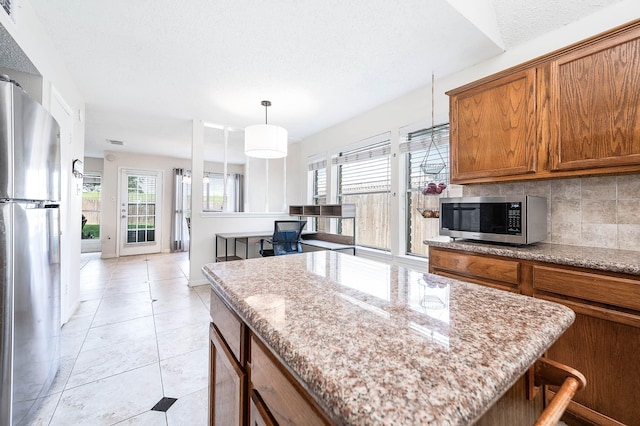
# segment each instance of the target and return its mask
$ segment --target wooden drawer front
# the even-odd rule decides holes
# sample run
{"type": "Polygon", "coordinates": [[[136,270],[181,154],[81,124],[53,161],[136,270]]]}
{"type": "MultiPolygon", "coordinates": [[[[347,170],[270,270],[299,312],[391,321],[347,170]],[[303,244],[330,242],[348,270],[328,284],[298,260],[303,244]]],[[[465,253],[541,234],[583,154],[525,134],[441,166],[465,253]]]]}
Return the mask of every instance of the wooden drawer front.
{"type": "Polygon", "coordinates": [[[212,289],[210,300],[210,314],[213,321],[238,362],[244,367],[246,359],[243,355],[242,340],[244,333],[244,325],[236,315],[231,311],[217,294],[212,289]]]}
{"type": "Polygon", "coordinates": [[[539,266],[534,266],[534,291],[539,290],[607,304],[636,310],[640,310],[640,281],[614,277],[598,274],[539,266]]]}
{"type": "Polygon", "coordinates": [[[431,248],[430,252],[429,261],[434,268],[449,270],[460,275],[468,275],[500,281],[513,284],[517,286],[519,283],[519,262],[515,261],[491,258],[468,254],[443,251],[431,248]]]}
{"type": "Polygon", "coordinates": [[[260,343],[252,335],[250,350],[251,354],[250,371],[250,379],[252,391],[257,393],[277,423],[281,425],[324,425],[328,424],[301,387],[286,375],[283,367],[269,355],[260,343]]]}

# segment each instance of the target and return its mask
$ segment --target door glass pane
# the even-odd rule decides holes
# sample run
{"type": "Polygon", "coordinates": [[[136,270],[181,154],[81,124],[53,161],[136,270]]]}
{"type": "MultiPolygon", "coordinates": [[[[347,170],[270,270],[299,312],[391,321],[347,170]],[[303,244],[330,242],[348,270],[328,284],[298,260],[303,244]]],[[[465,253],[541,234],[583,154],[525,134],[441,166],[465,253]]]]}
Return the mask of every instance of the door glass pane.
{"type": "Polygon", "coordinates": [[[157,179],[155,176],[141,175],[128,175],[128,181],[127,210],[129,215],[127,223],[128,232],[127,235],[127,244],[155,242],[155,214],[156,192],[157,179]]]}

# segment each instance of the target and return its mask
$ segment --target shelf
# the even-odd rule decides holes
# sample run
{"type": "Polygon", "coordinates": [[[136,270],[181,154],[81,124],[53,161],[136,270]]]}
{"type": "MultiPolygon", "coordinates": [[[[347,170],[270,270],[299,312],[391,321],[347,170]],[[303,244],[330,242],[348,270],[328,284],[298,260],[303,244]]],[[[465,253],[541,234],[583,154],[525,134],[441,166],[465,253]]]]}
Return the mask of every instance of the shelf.
{"type": "MultiPolygon", "coordinates": [[[[349,244],[344,244],[345,241],[342,240],[345,236],[329,233],[311,233],[317,238],[309,239],[303,239],[302,244],[326,250],[352,250],[354,255],[356,254],[355,236],[356,234],[356,204],[326,204],[322,205],[305,205],[301,206],[293,205],[289,205],[289,214],[293,216],[323,218],[353,219],[353,236],[350,237],[349,244]]],[[[306,238],[313,238],[309,236],[306,238]]]]}
{"type": "Polygon", "coordinates": [[[303,215],[303,210],[304,206],[300,205],[299,206],[291,205],[289,207],[289,214],[298,216],[303,215]]]}
{"type": "Polygon", "coordinates": [[[320,206],[318,205],[306,205],[304,206],[303,207],[303,216],[319,216],[320,214],[320,206]]]}
{"type": "Polygon", "coordinates": [[[302,205],[304,206],[293,205],[289,206],[289,214],[293,216],[327,217],[348,218],[355,218],[356,207],[355,204],[331,204],[327,205],[302,205]]]}
{"type": "Polygon", "coordinates": [[[336,217],[349,218],[355,217],[355,204],[337,204],[335,205],[320,205],[321,211],[320,216],[336,217]]]}

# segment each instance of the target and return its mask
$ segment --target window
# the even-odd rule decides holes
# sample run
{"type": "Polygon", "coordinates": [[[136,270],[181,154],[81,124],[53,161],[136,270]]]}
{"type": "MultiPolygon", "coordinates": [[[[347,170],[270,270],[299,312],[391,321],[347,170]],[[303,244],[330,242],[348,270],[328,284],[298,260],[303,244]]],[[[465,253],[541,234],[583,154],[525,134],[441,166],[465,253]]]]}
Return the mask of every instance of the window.
{"type": "Polygon", "coordinates": [[[203,211],[209,211],[222,212],[223,210],[234,212],[242,211],[243,204],[242,193],[242,175],[236,174],[227,174],[226,183],[222,173],[205,173],[203,181],[203,211]],[[224,200],[225,194],[227,198],[227,210],[224,209],[224,200]],[[226,193],[225,192],[225,184],[226,186],[226,193]]]}
{"type": "MultiPolygon", "coordinates": [[[[356,239],[357,245],[385,250],[390,250],[390,225],[389,210],[391,181],[390,180],[390,138],[388,133],[369,139],[371,143],[361,148],[345,152],[334,158],[332,163],[338,166],[338,203],[355,203],[357,216],[356,239]]],[[[339,222],[338,232],[345,235],[353,235],[354,220],[345,220],[339,222]]]]}
{"type": "MultiPolygon", "coordinates": [[[[423,195],[422,190],[431,182],[449,185],[449,124],[445,124],[426,129],[423,129],[406,134],[400,146],[400,153],[406,153],[407,176],[406,219],[407,223],[406,248],[407,254],[426,256],[429,248],[423,244],[424,240],[437,237],[439,233],[439,202],[440,194],[433,194],[423,195]]],[[[446,190],[441,194],[446,195],[446,190]]]]}
{"type": "MultiPolygon", "coordinates": [[[[315,205],[322,205],[327,204],[327,175],[326,160],[321,160],[319,161],[309,163],[309,169],[311,181],[312,199],[312,203],[315,205]]],[[[307,225],[307,229],[314,229],[319,232],[330,232],[330,223],[328,218],[317,218],[307,225]]]]}
{"type": "Polygon", "coordinates": [[[100,203],[101,183],[101,175],[88,172],[84,174],[83,181],[82,206],[82,222],[81,239],[100,239],[100,215],[101,207],[100,203]]]}

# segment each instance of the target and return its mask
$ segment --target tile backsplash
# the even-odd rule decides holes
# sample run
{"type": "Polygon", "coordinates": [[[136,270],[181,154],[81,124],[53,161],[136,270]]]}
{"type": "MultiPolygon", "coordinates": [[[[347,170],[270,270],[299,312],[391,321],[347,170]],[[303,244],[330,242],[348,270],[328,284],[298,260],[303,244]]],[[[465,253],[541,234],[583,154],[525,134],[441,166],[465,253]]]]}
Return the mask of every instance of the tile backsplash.
{"type": "Polygon", "coordinates": [[[465,185],[463,189],[464,196],[510,195],[534,195],[546,197],[548,202],[548,225],[546,242],[550,243],[597,247],[615,248],[640,251],[640,175],[592,177],[523,182],[470,185],[465,185]]]}

